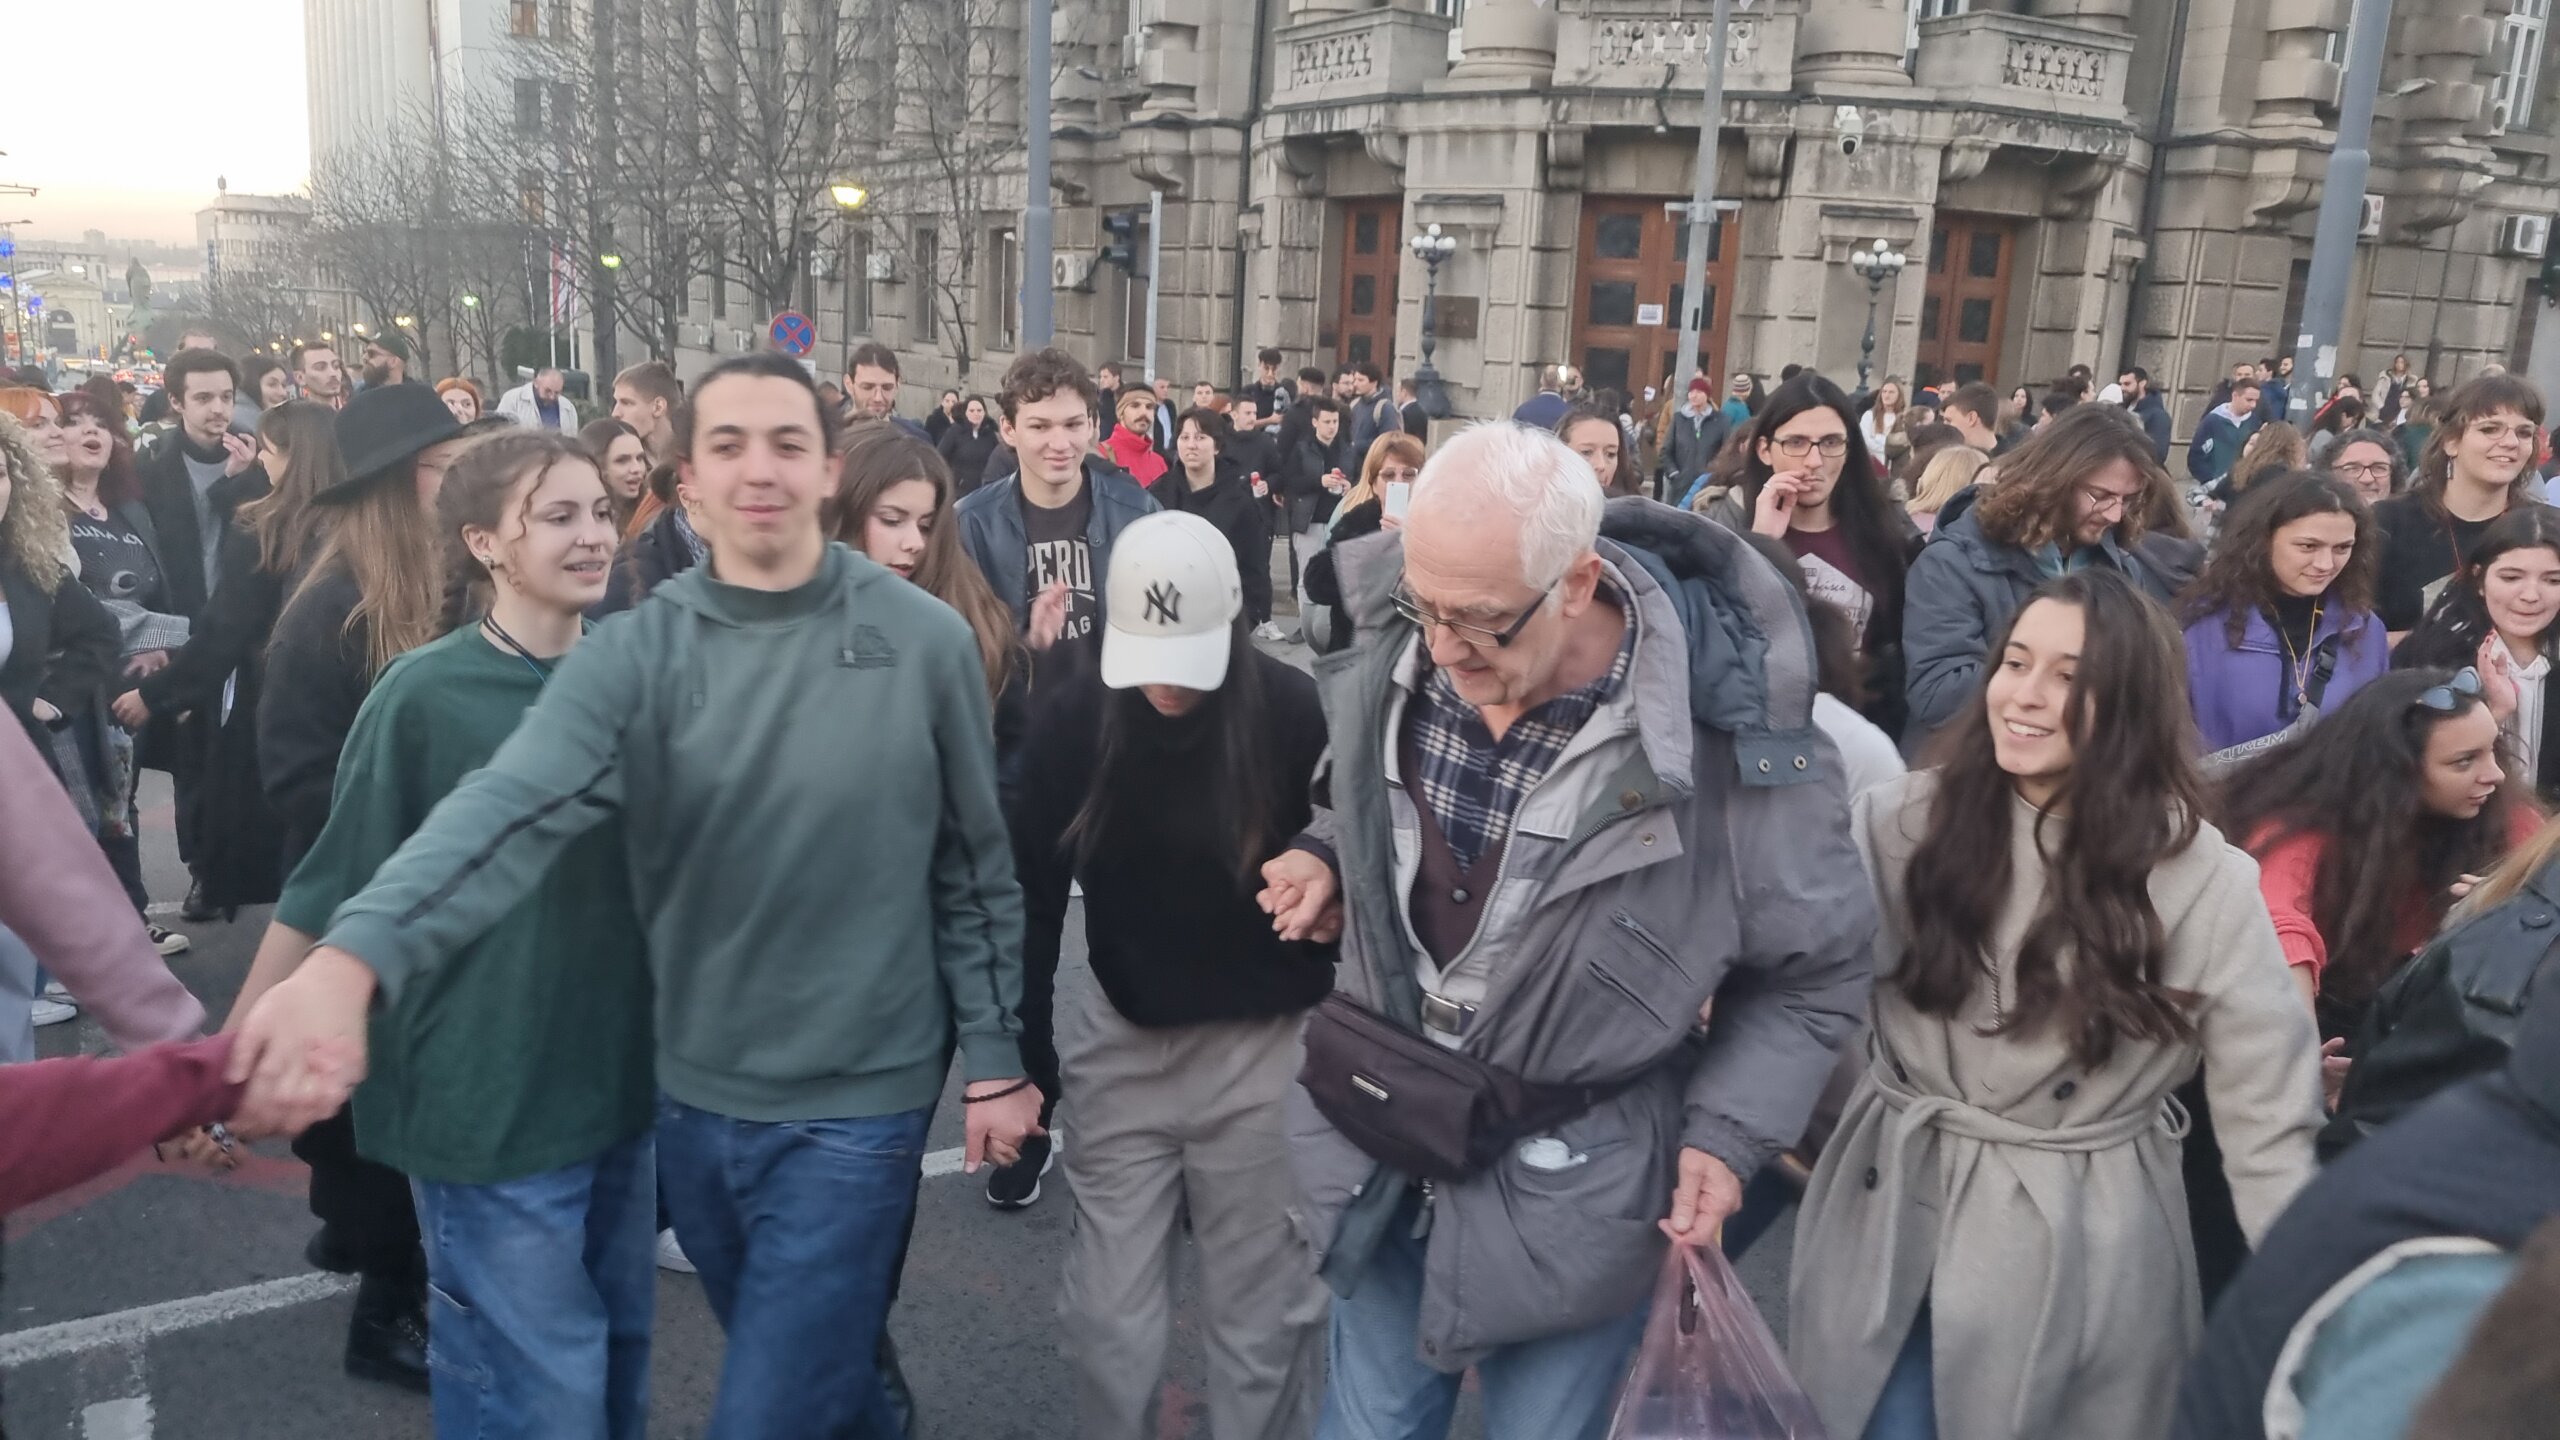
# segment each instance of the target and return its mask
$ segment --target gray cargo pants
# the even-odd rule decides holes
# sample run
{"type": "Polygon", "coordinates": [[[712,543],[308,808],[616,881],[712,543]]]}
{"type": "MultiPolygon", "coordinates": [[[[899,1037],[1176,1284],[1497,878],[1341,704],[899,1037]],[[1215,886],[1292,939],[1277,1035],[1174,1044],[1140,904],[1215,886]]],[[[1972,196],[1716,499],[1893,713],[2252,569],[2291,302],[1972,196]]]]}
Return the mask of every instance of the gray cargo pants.
{"type": "Polygon", "coordinates": [[[1061,1155],[1074,1201],[1074,1223],[1060,1300],[1064,1352],[1073,1370],[1078,1434],[1085,1440],[1144,1440],[1153,1433],[1172,1313],[1173,1264],[1187,1209],[1202,1283],[1209,1376],[1209,1431],[1214,1440],[1301,1440],[1310,1433],[1317,1392],[1327,1298],[1290,1215],[1297,1191],[1287,1156],[1282,1103],[1300,1068],[1302,1016],[1148,1030],[1128,1022],[1095,987],[1058,1027],[1069,1136],[1061,1155]]]}

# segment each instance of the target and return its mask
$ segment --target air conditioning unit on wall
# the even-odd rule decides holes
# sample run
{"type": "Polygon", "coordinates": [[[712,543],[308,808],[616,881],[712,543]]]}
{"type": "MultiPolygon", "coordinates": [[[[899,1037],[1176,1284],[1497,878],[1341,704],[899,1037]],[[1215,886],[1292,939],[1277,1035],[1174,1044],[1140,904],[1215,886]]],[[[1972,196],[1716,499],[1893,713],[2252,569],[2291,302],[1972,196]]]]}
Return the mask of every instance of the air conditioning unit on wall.
{"type": "Polygon", "coordinates": [[[1095,262],[1094,256],[1078,253],[1058,253],[1053,255],[1053,288],[1059,290],[1082,291],[1089,289],[1095,262]]]}
{"type": "Polygon", "coordinates": [[[2548,216],[2520,215],[2502,217],[2498,232],[2498,251],[2501,255],[2537,259],[2544,257],[2549,244],[2552,221],[2548,216]]]}
{"type": "Polygon", "coordinates": [[[2358,233],[2360,238],[2379,238],[2383,233],[2385,205],[2385,197],[2369,192],[2362,196],[2362,217],[2358,233]]]}
{"type": "Polygon", "coordinates": [[[809,272],[812,278],[822,280],[831,280],[835,278],[837,266],[836,257],[831,253],[824,251],[812,252],[809,258],[809,272]]]}
{"type": "Polygon", "coordinates": [[[893,256],[885,252],[875,251],[867,254],[865,266],[865,278],[873,282],[894,283],[898,280],[893,256]]]}

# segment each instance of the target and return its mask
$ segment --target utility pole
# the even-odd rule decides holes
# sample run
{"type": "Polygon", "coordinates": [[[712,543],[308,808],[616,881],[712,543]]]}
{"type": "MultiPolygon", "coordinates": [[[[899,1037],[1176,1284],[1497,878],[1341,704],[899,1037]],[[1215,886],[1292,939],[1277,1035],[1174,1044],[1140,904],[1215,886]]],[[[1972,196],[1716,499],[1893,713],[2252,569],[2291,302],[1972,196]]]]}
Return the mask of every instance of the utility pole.
{"type": "Polygon", "coordinates": [[[1026,191],[1022,241],[1020,348],[1028,350],[1049,346],[1054,338],[1053,285],[1054,214],[1051,201],[1052,23],[1052,0],[1023,0],[1027,21],[1026,68],[1026,191]]]}
{"type": "Polygon", "coordinates": [[[1688,243],[1680,321],[1679,348],[1672,373],[1672,393],[1676,396],[1686,388],[1690,367],[1697,365],[1702,331],[1708,252],[1719,216],[1714,198],[1723,114],[1728,29],[1732,0],[1715,0],[1712,12],[1693,198],[1686,208],[1688,243]]]}
{"type": "Polygon", "coordinates": [[[2287,414],[2298,424],[2326,397],[2341,366],[2338,352],[2348,288],[2361,226],[2363,197],[2370,166],[2370,132],[2386,51],[2392,0],[2355,0],[2349,29],[2337,133],[2324,180],[2300,330],[2294,344],[2295,372],[2287,414]]]}
{"type": "Polygon", "coordinates": [[[1149,214],[1144,366],[1147,381],[1151,386],[1157,377],[1158,325],[1160,290],[1160,263],[1162,244],[1163,190],[1151,188],[1149,214]]]}

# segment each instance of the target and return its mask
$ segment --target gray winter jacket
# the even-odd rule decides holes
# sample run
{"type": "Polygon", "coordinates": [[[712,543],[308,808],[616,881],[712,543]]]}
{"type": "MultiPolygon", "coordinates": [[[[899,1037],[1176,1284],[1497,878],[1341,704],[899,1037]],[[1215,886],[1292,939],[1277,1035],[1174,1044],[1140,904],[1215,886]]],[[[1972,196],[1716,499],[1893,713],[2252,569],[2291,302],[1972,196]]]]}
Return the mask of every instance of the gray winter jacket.
{"type": "MultiPolygon", "coordinates": [[[[1682,1146],[1713,1154],[1744,1179],[1798,1135],[1867,999],[1874,904],[1850,838],[1837,754],[1814,726],[1810,630],[1791,586],[1729,531],[1647,500],[1612,501],[1600,551],[1631,603],[1638,636],[1628,683],[1596,713],[1522,805],[1465,963],[1489,974],[1462,1049],[1535,1082],[1630,1084],[1465,1181],[1432,1185],[1419,1343],[1425,1361],[1454,1373],[1493,1349],[1630,1314],[1654,1285],[1682,1146]]],[[[1311,836],[1334,852],[1347,915],[1336,987],[1367,1008],[1417,1030],[1421,991],[1407,902],[1419,863],[1415,805],[1396,773],[1396,738],[1425,662],[1388,597],[1402,570],[1400,536],[1392,532],[1337,546],[1337,570],[1357,641],[1314,662],[1332,744],[1311,836]]],[[[1350,1292],[1410,1186],[1332,1129],[1301,1089],[1292,1093],[1290,1128],[1306,1231],[1331,1286],[1350,1292]]]]}
{"type": "MultiPolygon", "coordinates": [[[[1983,533],[1969,504],[1958,514],[1944,508],[1929,540],[1911,566],[1906,579],[1903,616],[1903,656],[1909,713],[1903,741],[1905,755],[1917,754],[1931,735],[1954,717],[1973,693],[1988,650],[2032,592],[2048,579],[2033,556],[2020,547],[1995,542],[1983,533]]],[[[2164,605],[2173,599],[2172,581],[2155,567],[2119,545],[2111,529],[2099,545],[2106,561],[2164,605]]]]}
{"type": "MultiPolygon", "coordinates": [[[[1000,479],[990,479],[957,503],[953,513],[960,528],[962,544],[996,595],[1012,608],[1018,626],[1028,622],[1032,597],[1028,592],[1027,537],[1023,517],[1019,470],[1000,479]]],[[[1162,508],[1127,472],[1099,457],[1089,455],[1084,462],[1085,482],[1091,488],[1093,502],[1087,528],[1097,612],[1103,604],[1109,553],[1120,532],[1136,519],[1162,508]]]]}

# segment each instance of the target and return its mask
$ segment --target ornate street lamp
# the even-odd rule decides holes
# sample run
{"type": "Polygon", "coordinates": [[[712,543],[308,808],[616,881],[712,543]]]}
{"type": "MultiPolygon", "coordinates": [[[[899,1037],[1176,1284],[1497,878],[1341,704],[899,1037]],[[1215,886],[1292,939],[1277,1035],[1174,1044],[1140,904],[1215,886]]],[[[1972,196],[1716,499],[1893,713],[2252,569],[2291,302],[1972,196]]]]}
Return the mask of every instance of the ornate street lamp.
{"type": "Polygon", "coordinates": [[[1876,322],[1881,293],[1887,282],[1898,276],[1907,263],[1907,255],[1890,248],[1887,241],[1878,238],[1869,248],[1853,251],[1848,262],[1853,271],[1866,281],[1869,291],[1869,302],[1858,372],[1858,390],[1867,390],[1876,340],[1876,322]]]}
{"type": "Polygon", "coordinates": [[[1408,249],[1426,265],[1426,291],[1423,304],[1421,330],[1421,363],[1412,376],[1416,397],[1429,417],[1436,419],[1449,417],[1452,410],[1444,384],[1433,363],[1436,346],[1436,294],[1438,269],[1458,248],[1454,238],[1443,233],[1441,225],[1434,223],[1408,240],[1408,249]]]}

